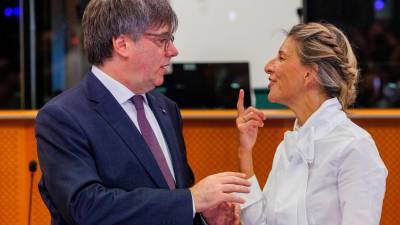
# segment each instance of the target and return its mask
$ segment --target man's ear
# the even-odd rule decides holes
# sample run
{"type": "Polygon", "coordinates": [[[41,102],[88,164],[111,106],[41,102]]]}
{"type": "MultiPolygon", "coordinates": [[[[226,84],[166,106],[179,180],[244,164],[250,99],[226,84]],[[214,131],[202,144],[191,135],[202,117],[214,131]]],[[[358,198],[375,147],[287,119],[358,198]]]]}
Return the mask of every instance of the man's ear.
{"type": "Polygon", "coordinates": [[[129,36],[122,34],[118,36],[112,38],[113,51],[117,54],[123,57],[128,57],[130,48],[132,47],[132,43],[133,41],[129,36]]]}

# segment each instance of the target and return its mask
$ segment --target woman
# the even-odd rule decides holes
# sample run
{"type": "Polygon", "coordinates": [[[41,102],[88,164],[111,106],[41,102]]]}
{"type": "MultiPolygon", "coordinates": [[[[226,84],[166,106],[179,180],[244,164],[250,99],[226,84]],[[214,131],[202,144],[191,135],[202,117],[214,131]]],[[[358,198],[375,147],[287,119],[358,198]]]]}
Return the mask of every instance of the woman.
{"type": "Polygon", "coordinates": [[[244,109],[243,104],[244,91],[240,91],[238,102],[238,117],[236,121],[240,134],[240,144],[238,152],[241,172],[245,172],[252,184],[251,193],[246,196],[246,203],[240,207],[243,225],[318,225],[362,225],[379,224],[387,174],[385,166],[380,157],[371,135],[348,119],[344,110],[355,101],[358,73],[356,60],[349,42],[343,33],[333,25],[324,23],[308,23],[294,26],[283,43],[277,56],[265,65],[265,70],[269,75],[269,93],[268,97],[270,101],[286,105],[295,113],[296,119],[293,131],[287,131],[275,154],[272,167],[262,192],[253,171],[252,150],[256,140],[258,128],[263,126],[264,114],[255,108],[244,109]]]}

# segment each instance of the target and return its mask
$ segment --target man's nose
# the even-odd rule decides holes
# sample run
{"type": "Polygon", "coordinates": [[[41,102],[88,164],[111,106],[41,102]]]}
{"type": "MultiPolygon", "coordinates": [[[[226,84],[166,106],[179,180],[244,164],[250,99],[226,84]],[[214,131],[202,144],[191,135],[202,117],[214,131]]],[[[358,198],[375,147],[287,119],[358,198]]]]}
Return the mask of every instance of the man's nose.
{"type": "Polygon", "coordinates": [[[168,46],[166,50],[166,56],[169,57],[175,57],[179,54],[178,50],[173,42],[171,41],[168,46]]]}

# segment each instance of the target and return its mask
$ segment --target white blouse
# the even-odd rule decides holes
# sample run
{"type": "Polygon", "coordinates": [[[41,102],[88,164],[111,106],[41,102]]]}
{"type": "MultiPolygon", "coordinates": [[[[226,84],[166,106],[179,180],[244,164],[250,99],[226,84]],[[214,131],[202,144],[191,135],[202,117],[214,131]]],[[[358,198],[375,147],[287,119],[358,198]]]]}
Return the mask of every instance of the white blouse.
{"type": "Polygon", "coordinates": [[[321,106],[306,122],[302,127],[298,127],[296,121],[294,131],[287,131],[284,135],[284,139],[278,147],[273,160],[273,164],[263,191],[262,192],[255,176],[249,179],[252,183],[250,194],[245,195],[246,203],[242,205],[241,217],[243,225],[375,225],[379,224],[386,183],[387,170],[370,135],[351,121],[341,109],[341,105],[335,97],[324,102],[321,106]]]}

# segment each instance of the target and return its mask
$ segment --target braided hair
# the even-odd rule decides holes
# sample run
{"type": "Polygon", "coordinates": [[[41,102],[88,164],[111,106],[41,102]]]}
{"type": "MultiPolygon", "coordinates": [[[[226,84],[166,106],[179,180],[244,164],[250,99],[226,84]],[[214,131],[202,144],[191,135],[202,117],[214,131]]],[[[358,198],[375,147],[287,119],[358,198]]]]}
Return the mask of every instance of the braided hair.
{"type": "Polygon", "coordinates": [[[303,65],[316,65],[318,68],[318,81],[326,93],[330,97],[337,97],[342,106],[343,110],[347,109],[349,105],[354,104],[356,97],[356,86],[358,79],[359,71],[357,65],[357,60],[354,54],[351,46],[346,36],[338,28],[331,24],[310,22],[310,23],[296,25],[289,31],[288,36],[294,39],[298,44],[297,52],[303,65]]]}

